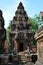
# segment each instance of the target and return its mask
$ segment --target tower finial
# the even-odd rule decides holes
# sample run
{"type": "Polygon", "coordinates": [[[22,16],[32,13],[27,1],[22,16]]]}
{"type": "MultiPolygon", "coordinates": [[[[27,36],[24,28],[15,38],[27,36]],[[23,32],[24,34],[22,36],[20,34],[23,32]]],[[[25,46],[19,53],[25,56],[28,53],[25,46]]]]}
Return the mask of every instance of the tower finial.
{"type": "Polygon", "coordinates": [[[20,2],[19,5],[22,6],[22,2],[20,2]]]}
{"type": "Polygon", "coordinates": [[[20,2],[18,8],[19,9],[24,9],[22,2],[20,2]]]}

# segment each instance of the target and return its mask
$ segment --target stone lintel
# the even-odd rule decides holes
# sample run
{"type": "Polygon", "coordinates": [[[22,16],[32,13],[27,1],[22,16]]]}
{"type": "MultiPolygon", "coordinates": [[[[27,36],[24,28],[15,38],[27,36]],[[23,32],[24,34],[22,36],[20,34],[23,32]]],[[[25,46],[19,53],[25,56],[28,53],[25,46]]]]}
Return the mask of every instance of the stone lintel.
{"type": "Polygon", "coordinates": [[[36,32],[35,37],[36,41],[37,40],[41,38],[42,40],[43,36],[43,30],[39,31],[41,32],[36,32]]]}

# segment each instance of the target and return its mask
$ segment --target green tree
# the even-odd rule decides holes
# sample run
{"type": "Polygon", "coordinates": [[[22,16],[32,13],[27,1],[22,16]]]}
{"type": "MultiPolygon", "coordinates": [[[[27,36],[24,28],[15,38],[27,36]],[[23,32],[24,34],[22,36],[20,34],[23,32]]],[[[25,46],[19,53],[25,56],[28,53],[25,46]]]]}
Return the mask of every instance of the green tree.
{"type": "Polygon", "coordinates": [[[30,18],[30,24],[32,25],[32,29],[33,39],[33,43],[31,44],[36,45],[37,43],[37,42],[34,37],[35,33],[38,29],[40,17],[39,15],[35,15],[35,17],[34,18],[30,18]]]}
{"type": "Polygon", "coordinates": [[[11,22],[10,22],[8,27],[7,28],[7,39],[9,43],[9,39],[10,35],[9,36],[11,29],[11,22]]]}
{"type": "Polygon", "coordinates": [[[30,23],[32,26],[32,32],[35,33],[38,28],[38,23],[37,23],[35,18],[30,18],[30,23]]]}

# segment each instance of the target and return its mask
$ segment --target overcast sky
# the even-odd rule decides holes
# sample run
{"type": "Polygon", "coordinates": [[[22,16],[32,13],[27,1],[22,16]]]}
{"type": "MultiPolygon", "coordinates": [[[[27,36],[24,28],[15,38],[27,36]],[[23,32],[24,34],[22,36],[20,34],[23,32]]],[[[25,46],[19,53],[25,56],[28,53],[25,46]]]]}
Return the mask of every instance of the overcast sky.
{"type": "Polygon", "coordinates": [[[3,16],[5,20],[5,28],[7,28],[10,22],[10,19],[11,21],[14,15],[15,15],[15,11],[17,10],[17,6],[19,5],[19,2],[22,2],[29,17],[34,17],[35,15],[40,13],[40,11],[43,11],[43,0],[0,0],[0,8],[3,12],[3,16]]]}

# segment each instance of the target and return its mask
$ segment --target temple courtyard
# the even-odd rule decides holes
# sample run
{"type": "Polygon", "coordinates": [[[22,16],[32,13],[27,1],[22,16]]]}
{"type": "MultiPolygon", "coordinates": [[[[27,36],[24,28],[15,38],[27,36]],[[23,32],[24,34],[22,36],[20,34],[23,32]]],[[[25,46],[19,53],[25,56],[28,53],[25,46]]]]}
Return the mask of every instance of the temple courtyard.
{"type": "MultiPolygon", "coordinates": [[[[11,23],[11,30],[9,34],[10,40],[10,42],[8,42],[8,40],[6,38],[6,30],[4,26],[5,22],[3,17],[3,13],[0,9],[0,65],[43,65],[43,26],[41,25],[35,33],[33,36],[32,30],[32,26],[30,22],[29,18],[26,11],[25,10],[24,6],[23,5],[21,1],[18,6],[16,12],[15,10],[15,15],[14,15],[12,20],[11,23]],[[37,42],[37,45],[32,45],[33,40],[34,38],[37,42]]],[[[42,19],[43,21],[43,12],[41,12],[42,19]]]]}

